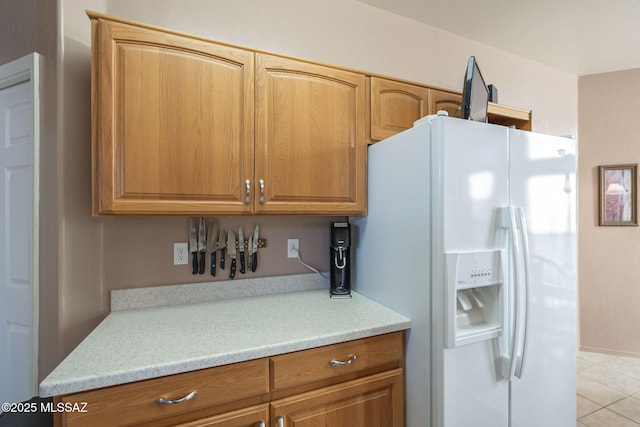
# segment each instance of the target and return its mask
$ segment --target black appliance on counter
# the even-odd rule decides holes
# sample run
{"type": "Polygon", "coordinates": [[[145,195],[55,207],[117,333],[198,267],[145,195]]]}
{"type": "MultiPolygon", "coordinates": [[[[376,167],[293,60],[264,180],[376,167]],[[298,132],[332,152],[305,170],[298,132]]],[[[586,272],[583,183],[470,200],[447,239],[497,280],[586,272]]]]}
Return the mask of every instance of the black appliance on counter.
{"type": "Polygon", "coordinates": [[[342,297],[351,298],[351,276],[350,272],[351,266],[350,254],[351,238],[351,225],[347,222],[334,222],[331,224],[330,253],[330,297],[342,297]]]}

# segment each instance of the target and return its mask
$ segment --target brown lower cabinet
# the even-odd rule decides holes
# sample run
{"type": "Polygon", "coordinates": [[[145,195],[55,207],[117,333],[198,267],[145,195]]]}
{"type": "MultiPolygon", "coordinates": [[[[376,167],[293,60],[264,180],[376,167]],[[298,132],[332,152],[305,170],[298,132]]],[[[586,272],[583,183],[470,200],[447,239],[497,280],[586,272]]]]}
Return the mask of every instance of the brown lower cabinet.
{"type": "Polygon", "coordinates": [[[404,333],[402,331],[265,358],[56,397],[56,401],[70,405],[81,404],[87,412],[61,412],[55,414],[54,426],[153,426],[214,427],[306,427],[330,425],[337,427],[402,427],[404,423],[404,333]],[[170,401],[184,400],[173,404],[159,403],[160,398],[170,401]]]}
{"type": "Polygon", "coordinates": [[[255,406],[225,413],[218,415],[184,423],[178,424],[177,427],[266,427],[269,417],[269,404],[263,404],[255,406]]]}
{"type": "Polygon", "coordinates": [[[285,427],[339,426],[386,427],[403,426],[403,372],[401,368],[370,376],[334,386],[297,395],[271,402],[272,414],[272,426],[285,427]]]}

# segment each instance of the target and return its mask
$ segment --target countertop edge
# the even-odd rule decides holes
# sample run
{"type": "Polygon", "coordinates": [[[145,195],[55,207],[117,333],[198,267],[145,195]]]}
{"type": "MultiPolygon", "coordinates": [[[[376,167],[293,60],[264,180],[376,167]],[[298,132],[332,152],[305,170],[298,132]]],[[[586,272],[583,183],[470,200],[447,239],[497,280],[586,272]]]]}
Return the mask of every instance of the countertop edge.
{"type": "Polygon", "coordinates": [[[410,319],[355,292],[352,299],[329,303],[327,290],[310,290],[286,294],[262,296],[186,305],[126,311],[113,312],[68,356],[39,384],[39,396],[46,397],[65,395],[231,364],[359,339],[409,329],[411,325],[410,319]],[[183,316],[191,313],[191,325],[195,327],[201,322],[203,310],[213,315],[207,320],[228,319],[229,313],[239,313],[239,317],[231,316],[231,324],[220,323],[221,328],[237,327],[252,328],[253,322],[265,313],[256,312],[256,307],[268,304],[267,314],[276,323],[263,325],[263,331],[273,331],[273,339],[267,339],[261,334],[258,339],[240,335],[239,341],[228,343],[224,346],[215,346],[205,351],[188,351],[163,358],[157,355],[166,355],[164,343],[155,341],[156,336],[147,337],[154,343],[158,342],[157,348],[139,361],[120,365],[109,356],[105,359],[99,359],[111,349],[115,355],[126,355],[136,350],[130,346],[140,341],[135,334],[147,332],[156,316],[183,316]],[[133,332],[133,340],[119,339],[119,333],[124,323],[139,320],[138,332],[133,332]],[[328,316],[333,316],[336,325],[325,323],[328,316]],[[253,317],[248,316],[247,309],[251,310],[253,317]]]}
{"type": "Polygon", "coordinates": [[[315,338],[303,341],[298,341],[287,344],[278,344],[273,346],[254,349],[249,349],[231,354],[216,355],[210,358],[196,359],[142,369],[132,372],[125,371],[106,376],[86,377],[60,384],[53,383],[49,385],[41,383],[39,389],[39,397],[49,397],[65,395],[94,390],[101,388],[119,385],[210,368],[268,357],[360,339],[406,330],[410,327],[410,320],[406,322],[354,332],[345,333],[329,337],[315,338]],[[127,376],[124,382],[122,376],[127,376]],[[94,383],[99,381],[99,387],[94,383]]]}

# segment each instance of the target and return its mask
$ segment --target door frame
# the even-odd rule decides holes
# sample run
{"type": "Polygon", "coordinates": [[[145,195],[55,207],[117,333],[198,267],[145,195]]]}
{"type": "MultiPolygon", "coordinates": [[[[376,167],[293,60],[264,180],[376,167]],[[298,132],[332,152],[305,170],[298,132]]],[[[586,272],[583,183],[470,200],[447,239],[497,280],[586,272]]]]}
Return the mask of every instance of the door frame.
{"type": "Polygon", "coordinates": [[[33,192],[32,251],[31,255],[32,259],[31,273],[33,282],[32,297],[32,332],[33,337],[32,347],[33,351],[31,363],[32,377],[33,381],[31,385],[33,397],[38,395],[38,386],[39,320],[39,208],[40,150],[40,110],[41,74],[43,58],[36,51],[23,57],[5,64],[0,65],[0,90],[28,81],[31,86],[31,100],[33,108],[33,135],[32,150],[33,192]]]}

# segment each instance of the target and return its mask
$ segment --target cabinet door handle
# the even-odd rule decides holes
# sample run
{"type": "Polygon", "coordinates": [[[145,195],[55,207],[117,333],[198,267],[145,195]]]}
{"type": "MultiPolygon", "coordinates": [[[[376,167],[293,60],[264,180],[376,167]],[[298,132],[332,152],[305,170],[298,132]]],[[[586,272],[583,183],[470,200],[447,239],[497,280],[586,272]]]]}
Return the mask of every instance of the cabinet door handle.
{"type": "Polygon", "coordinates": [[[181,399],[173,400],[166,399],[163,397],[159,398],[157,402],[159,404],[165,404],[170,405],[182,403],[190,400],[197,396],[197,391],[193,391],[181,399]]]}
{"type": "Polygon", "coordinates": [[[248,178],[245,182],[246,189],[245,202],[246,205],[249,205],[251,200],[251,183],[249,179],[248,178]]]}
{"type": "Polygon", "coordinates": [[[284,420],[282,416],[278,416],[276,419],[277,423],[277,427],[284,427],[284,420]]]}
{"type": "Polygon", "coordinates": [[[265,184],[264,179],[260,179],[259,181],[260,191],[260,195],[259,202],[262,206],[264,204],[265,198],[264,200],[265,195],[264,190],[265,184]]]}
{"type": "Polygon", "coordinates": [[[258,427],[266,427],[265,421],[264,420],[260,420],[259,425],[258,427]]]}
{"type": "Polygon", "coordinates": [[[333,359],[330,361],[330,365],[334,366],[338,366],[349,365],[353,363],[357,358],[357,356],[355,355],[351,355],[349,359],[345,361],[341,361],[333,359]]]}

